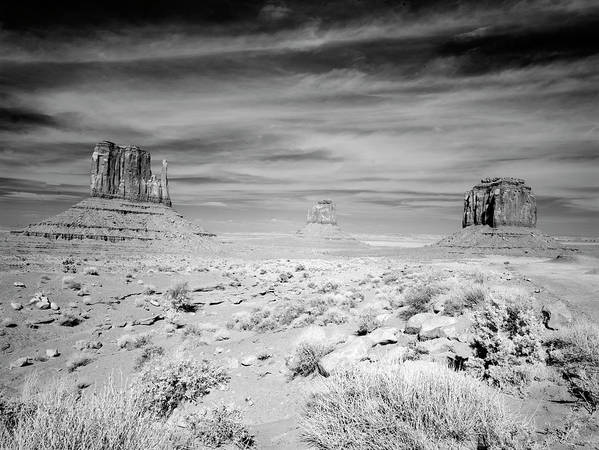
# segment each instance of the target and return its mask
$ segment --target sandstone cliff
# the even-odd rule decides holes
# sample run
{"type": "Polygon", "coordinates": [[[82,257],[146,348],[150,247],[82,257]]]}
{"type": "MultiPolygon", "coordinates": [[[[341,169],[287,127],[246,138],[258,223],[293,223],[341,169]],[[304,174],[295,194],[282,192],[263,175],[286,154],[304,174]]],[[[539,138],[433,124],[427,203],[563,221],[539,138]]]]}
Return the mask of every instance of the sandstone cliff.
{"type": "Polygon", "coordinates": [[[168,190],[167,163],[163,160],[160,180],[152,174],[150,153],[136,146],[119,146],[107,140],[96,144],[92,155],[91,166],[90,193],[91,197],[114,198],[145,202],[160,203],[171,206],[170,196],[168,190]]]}
{"type": "Polygon", "coordinates": [[[473,225],[487,225],[494,228],[502,226],[536,227],[537,217],[536,199],[530,187],[525,184],[524,180],[513,178],[485,178],[465,194],[462,224],[464,228],[473,225]]]}

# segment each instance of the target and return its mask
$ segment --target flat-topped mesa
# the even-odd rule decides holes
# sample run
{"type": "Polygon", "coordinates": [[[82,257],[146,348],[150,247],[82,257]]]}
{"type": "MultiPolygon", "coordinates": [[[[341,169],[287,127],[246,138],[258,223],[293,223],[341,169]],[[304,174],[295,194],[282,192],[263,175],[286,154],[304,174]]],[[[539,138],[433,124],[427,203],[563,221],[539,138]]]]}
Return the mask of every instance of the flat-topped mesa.
{"type": "Polygon", "coordinates": [[[90,193],[91,197],[111,198],[118,198],[134,201],[160,203],[171,207],[171,202],[168,189],[167,168],[167,162],[163,159],[160,179],[155,178],[151,170],[151,158],[149,152],[136,146],[120,146],[108,141],[103,141],[96,145],[92,154],[91,167],[90,193]]]}
{"type": "Polygon", "coordinates": [[[474,186],[470,191],[466,192],[464,200],[464,210],[462,222],[463,228],[473,225],[487,225],[493,228],[504,226],[529,227],[536,227],[537,217],[536,199],[530,187],[522,179],[507,177],[495,177],[493,178],[483,178],[480,183],[474,186]]]}
{"type": "Polygon", "coordinates": [[[307,223],[309,224],[313,223],[318,224],[326,224],[337,225],[335,206],[332,200],[320,200],[309,210],[307,218],[307,223]]]}

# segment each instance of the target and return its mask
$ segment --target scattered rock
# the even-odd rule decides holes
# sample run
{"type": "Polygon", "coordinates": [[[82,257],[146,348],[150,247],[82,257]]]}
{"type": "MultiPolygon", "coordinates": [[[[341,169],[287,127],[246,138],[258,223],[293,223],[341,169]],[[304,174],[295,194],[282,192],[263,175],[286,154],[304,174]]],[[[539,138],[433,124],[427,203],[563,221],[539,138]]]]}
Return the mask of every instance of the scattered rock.
{"type": "Polygon", "coordinates": [[[58,349],[54,348],[50,349],[46,349],[45,353],[48,358],[57,357],[61,354],[60,353],[58,349]]]}
{"type": "Polygon", "coordinates": [[[322,358],[319,362],[319,370],[323,375],[328,376],[336,370],[343,367],[357,363],[368,358],[368,350],[372,347],[372,341],[367,337],[359,337],[345,344],[322,358]]]}
{"type": "Polygon", "coordinates": [[[133,325],[143,325],[148,326],[152,325],[158,321],[164,319],[164,316],[160,315],[156,315],[142,319],[135,320],[133,321],[133,325]]]}
{"type": "Polygon", "coordinates": [[[32,364],[33,360],[33,358],[29,357],[22,357],[17,359],[10,364],[9,368],[17,368],[27,366],[32,364]]]}
{"type": "Polygon", "coordinates": [[[418,348],[425,350],[428,354],[437,354],[451,351],[451,346],[452,342],[448,339],[444,337],[439,338],[425,341],[418,344],[418,348]]]}
{"type": "Polygon", "coordinates": [[[254,365],[257,361],[257,357],[253,355],[249,355],[249,356],[244,357],[240,360],[240,364],[243,366],[250,366],[254,365]]]}
{"type": "Polygon", "coordinates": [[[22,282],[15,282],[13,283],[16,288],[26,288],[26,285],[22,282]]]}
{"type": "Polygon", "coordinates": [[[5,318],[4,318],[1,323],[3,327],[10,328],[16,327],[17,326],[17,322],[13,319],[9,317],[5,318]]]}
{"type": "Polygon", "coordinates": [[[23,307],[24,306],[20,303],[15,302],[11,302],[10,304],[12,309],[16,310],[17,311],[21,310],[23,307]]]}
{"type": "Polygon", "coordinates": [[[50,304],[50,308],[55,311],[57,311],[61,308],[54,302],[51,302],[50,304]]]}
{"type": "Polygon", "coordinates": [[[50,303],[45,301],[40,301],[36,303],[36,307],[41,310],[50,309],[50,303]]]}
{"type": "Polygon", "coordinates": [[[435,317],[435,313],[424,312],[426,313],[420,313],[410,317],[406,324],[404,332],[407,334],[419,334],[423,323],[430,318],[435,317]]]}
{"type": "Polygon", "coordinates": [[[545,326],[549,329],[554,330],[559,330],[571,324],[573,320],[572,314],[566,305],[561,301],[543,305],[542,312],[544,319],[545,326]]]}
{"type": "Polygon", "coordinates": [[[381,328],[377,328],[367,336],[373,343],[373,345],[385,345],[390,344],[397,343],[398,340],[397,335],[399,334],[399,330],[394,327],[385,327],[381,328]]]}

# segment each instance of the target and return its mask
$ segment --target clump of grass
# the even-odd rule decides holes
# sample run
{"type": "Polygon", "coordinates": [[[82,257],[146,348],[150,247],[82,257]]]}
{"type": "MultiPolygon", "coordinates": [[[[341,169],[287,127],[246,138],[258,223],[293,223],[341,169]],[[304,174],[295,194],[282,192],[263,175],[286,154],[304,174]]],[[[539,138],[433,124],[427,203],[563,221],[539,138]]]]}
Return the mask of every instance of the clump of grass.
{"type": "Polygon", "coordinates": [[[443,309],[443,314],[451,316],[457,316],[463,314],[467,310],[473,310],[484,304],[488,295],[487,289],[481,283],[471,283],[458,289],[456,292],[450,292],[451,296],[445,303],[443,309]]]}
{"type": "Polygon", "coordinates": [[[66,366],[68,372],[74,372],[77,368],[85,366],[89,364],[95,360],[88,355],[84,354],[75,354],[67,361],[66,366]]]}
{"type": "Polygon", "coordinates": [[[323,388],[309,396],[301,419],[302,439],[307,445],[323,449],[337,448],[352,449],[376,448],[397,450],[447,448],[525,449],[532,444],[530,425],[509,413],[500,394],[492,388],[473,378],[436,364],[410,361],[400,364],[375,364],[368,367],[355,367],[337,372],[323,382],[323,388]]]}
{"type": "Polygon", "coordinates": [[[406,319],[416,314],[427,312],[431,309],[431,302],[433,298],[441,292],[441,290],[438,286],[430,284],[420,284],[410,288],[405,292],[404,299],[404,304],[407,308],[402,313],[402,317],[406,318],[406,319]]]}
{"type": "Polygon", "coordinates": [[[143,408],[134,394],[126,389],[116,388],[109,386],[99,390],[90,395],[83,395],[72,389],[64,382],[56,381],[42,385],[35,380],[26,383],[22,397],[12,401],[10,415],[4,415],[6,409],[0,401],[0,448],[28,450],[39,449],[51,450],[74,449],[99,450],[121,449],[136,450],[156,450],[169,448],[173,431],[164,421],[159,421],[143,408]]]}
{"type": "Polygon", "coordinates": [[[191,302],[189,295],[189,290],[187,282],[179,282],[172,287],[167,290],[166,295],[167,300],[169,301],[171,306],[175,311],[192,312],[197,309],[197,305],[191,302]]]}
{"type": "Polygon", "coordinates": [[[360,336],[370,333],[381,326],[381,323],[379,319],[377,319],[377,311],[371,308],[368,308],[361,312],[358,318],[358,324],[356,334],[360,336]]]}
{"type": "Polygon", "coordinates": [[[569,382],[572,393],[582,399],[591,411],[595,411],[599,406],[599,326],[587,320],[578,320],[569,327],[557,332],[549,338],[546,344],[549,349],[549,364],[559,367],[564,377],[569,382]]]}
{"type": "Polygon", "coordinates": [[[320,359],[331,352],[335,347],[315,342],[300,342],[296,347],[294,353],[288,361],[287,366],[291,373],[291,377],[293,378],[299,375],[306,377],[318,371],[320,359]]]}
{"type": "Polygon", "coordinates": [[[65,289],[77,290],[81,290],[82,286],[81,283],[70,276],[66,276],[62,278],[62,288],[65,289]]]}
{"type": "Polygon", "coordinates": [[[243,421],[241,411],[233,407],[223,405],[213,409],[205,409],[201,412],[190,414],[185,417],[185,421],[190,431],[192,441],[198,442],[203,445],[212,448],[217,448],[226,445],[233,445],[241,449],[251,448],[254,444],[254,438],[243,421]]]}
{"type": "Polygon", "coordinates": [[[117,346],[124,349],[131,350],[143,347],[151,343],[151,333],[141,333],[136,335],[128,334],[123,335],[117,339],[117,346]]]}
{"type": "Polygon", "coordinates": [[[168,416],[183,400],[194,401],[209,393],[211,388],[228,383],[229,377],[223,369],[213,365],[207,360],[200,361],[186,357],[170,357],[165,356],[154,359],[153,364],[144,366],[135,383],[135,389],[147,409],[158,416],[168,416]]]}
{"type": "Polygon", "coordinates": [[[134,368],[136,370],[140,370],[146,363],[154,358],[159,357],[164,355],[164,348],[160,346],[153,345],[149,346],[146,346],[136,360],[134,368]]]}

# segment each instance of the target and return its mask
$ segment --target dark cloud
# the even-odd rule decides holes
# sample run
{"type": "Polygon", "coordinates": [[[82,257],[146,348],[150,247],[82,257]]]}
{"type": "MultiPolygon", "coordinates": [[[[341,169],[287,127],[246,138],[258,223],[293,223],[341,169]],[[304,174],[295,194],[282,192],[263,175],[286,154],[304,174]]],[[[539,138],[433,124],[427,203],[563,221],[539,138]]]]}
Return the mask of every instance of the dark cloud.
{"type": "Polygon", "coordinates": [[[24,132],[32,128],[43,127],[59,127],[59,122],[54,117],[31,109],[14,107],[0,107],[0,131],[24,132]]]}

